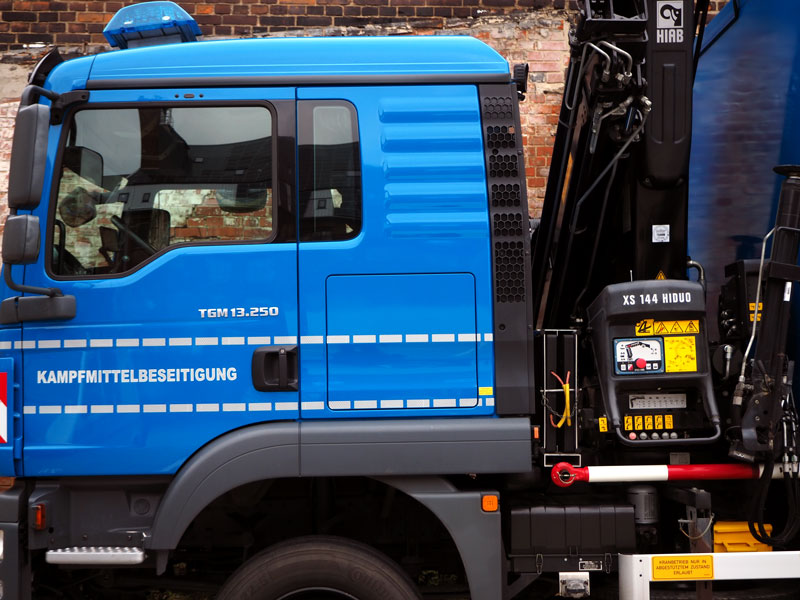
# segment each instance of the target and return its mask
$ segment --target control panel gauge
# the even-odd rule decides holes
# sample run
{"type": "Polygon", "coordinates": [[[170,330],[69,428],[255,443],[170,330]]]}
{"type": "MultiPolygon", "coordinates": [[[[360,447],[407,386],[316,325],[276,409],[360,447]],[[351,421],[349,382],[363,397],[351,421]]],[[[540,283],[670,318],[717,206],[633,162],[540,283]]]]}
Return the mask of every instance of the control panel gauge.
{"type": "Polygon", "coordinates": [[[615,373],[620,374],[662,373],[664,369],[663,350],[663,341],[659,338],[642,338],[631,339],[614,339],[615,373]]]}

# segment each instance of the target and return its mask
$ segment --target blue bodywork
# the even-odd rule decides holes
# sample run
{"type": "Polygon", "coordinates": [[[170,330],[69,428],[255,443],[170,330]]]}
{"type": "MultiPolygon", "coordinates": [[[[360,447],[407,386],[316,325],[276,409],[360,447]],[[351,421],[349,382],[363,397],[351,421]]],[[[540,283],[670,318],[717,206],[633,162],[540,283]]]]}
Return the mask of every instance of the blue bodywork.
{"type": "MultiPolygon", "coordinates": [[[[495,52],[474,38],[281,39],[190,43],[120,51],[70,61],[54,68],[45,86],[60,92],[91,87],[93,81],[120,80],[117,89],[91,90],[89,104],[168,102],[180,105],[189,94],[206,102],[333,99],[350,101],[358,113],[363,192],[363,227],[355,239],[331,242],[177,246],[123,277],[55,280],[45,273],[45,241],[38,263],[25,268],[24,284],[56,287],[77,298],[77,317],[65,322],[32,322],[0,329],[0,355],[13,360],[17,387],[13,404],[21,439],[0,448],[0,474],[26,476],[172,474],[200,447],[224,433],[252,423],[279,420],[494,415],[494,369],[490,230],[478,88],[476,84],[323,86],[263,86],[264,78],[291,76],[401,75],[410,79],[445,75],[508,78],[508,64],[495,52]],[[271,344],[299,346],[300,391],[258,392],[251,382],[251,361],[255,348],[271,344]],[[166,79],[252,77],[252,83],[208,87],[136,86],[136,80],[166,79]],[[202,318],[202,308],[245,308],[241,318],[202,318]],[[279,306],[279,315],[266,318],[250,316],[250,307],[279,306]]],[[[42,240],[52,226],[53,176],[63,124],[50,128],[45,195],[35,213],[42,224],[42,240]]],[[[13,267],[16,281],[23,281],[22,268],[13,267]]]]}
{"type": "Polygon", "coordinates": [[[690,177],[690,210],[688,233],[690,256],[705,266],[709,287],[708,307],[715,307],[720,284],[724,282],[724,266],[736,260],[758,258],[761,250],[761,239],[773,225],[782,178],[771,170],[779,164],[800,164],[800,28],[800,4],[794,0],[738,0],[739,14],[737,19],[732,1],[714,18],[706,29],[694,90],[693,135],[690,177]]]}

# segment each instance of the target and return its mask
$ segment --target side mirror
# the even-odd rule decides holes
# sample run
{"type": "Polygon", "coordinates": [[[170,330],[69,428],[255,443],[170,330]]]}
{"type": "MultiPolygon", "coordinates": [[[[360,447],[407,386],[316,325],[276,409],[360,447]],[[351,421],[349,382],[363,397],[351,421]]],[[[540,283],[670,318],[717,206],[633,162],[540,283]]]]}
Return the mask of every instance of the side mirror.
{"type": "Polygon", "coordinates": [[[40,230],[38,217],[30,215],[13,215],[8,217],[5,226],[2,243],[2,254],[3,262],[10,265],[23,265],[35,263],[38,259],[40,247],[40,230]]]}
{"type": "MultiPolygon", "coordinates": [[[[39,204],[43,188],[50,115],[50,107],[38,104],[21,107],[16,116],[9,176],[8,201],[9,207],[13,209],[35,209],[39,204]]],[[[5,253],[5,242],[3,248],[5,253]]]]}

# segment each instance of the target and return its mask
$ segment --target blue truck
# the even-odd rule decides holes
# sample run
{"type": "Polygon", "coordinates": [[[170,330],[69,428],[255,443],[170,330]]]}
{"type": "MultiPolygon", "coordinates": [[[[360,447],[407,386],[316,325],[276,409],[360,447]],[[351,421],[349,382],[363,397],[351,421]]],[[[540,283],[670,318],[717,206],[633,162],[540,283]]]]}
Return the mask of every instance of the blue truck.
{"type": "MultiPolygon", "coordinates": [[[[53,50],[32,71],[16,120],[5,230],[0,316],[0,473],[11,480],[0,496],[2,598],[118,598],[151,587],[204,590],[223,600],[328,598],[419,599],[436,579],[462,585],[477,600],[501,600],[539,589],[578,599],[598,591],[647,599],[650,582],[696,581],[710,595],[709,579],[775,579],[799,558],[792,545],[798,522],[796,429],[786,335],[796,254],[800,171],[787,166],[770,259],[732,262],[718,310],[708,302],[703,265],[687,259],[687,201],[695,27],[704,24],[708,4],[674,0],[587,1],[570,38],[572,53],[542,218],[529,219],[519,109],[529,74],[474,38],[454,36],[196,41],[201,30],[187,13],[169,1],[123,7],[104,29],[113,51],[65,61],[53,50]],[[717,550],[774,548],[775,569],[751,554],[717,550]],[[773,476],[785,480],[786,506],[768,494],[773,476]],[[733,558],[751,566],[732,570],[733,558]]],[[[786,597],[785,587],[766,585],[763,597],[786,597]]]]}

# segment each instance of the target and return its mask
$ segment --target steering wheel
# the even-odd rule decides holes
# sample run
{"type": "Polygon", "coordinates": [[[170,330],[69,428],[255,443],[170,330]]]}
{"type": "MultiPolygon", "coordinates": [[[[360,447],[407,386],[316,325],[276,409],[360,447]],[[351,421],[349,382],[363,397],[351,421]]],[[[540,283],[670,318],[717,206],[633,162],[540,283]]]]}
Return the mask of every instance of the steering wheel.
{"type": "Polygon", "coordinates": [[[148,257],[156,253],[156,249],[132,230],[118,217],[114,215],[115,216],[111,216],[111,221],[118,229],[122,233],[132,240],[143,250],[146,252],[148,257]]]}

